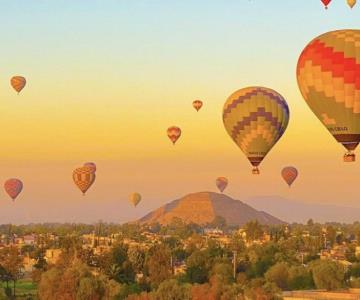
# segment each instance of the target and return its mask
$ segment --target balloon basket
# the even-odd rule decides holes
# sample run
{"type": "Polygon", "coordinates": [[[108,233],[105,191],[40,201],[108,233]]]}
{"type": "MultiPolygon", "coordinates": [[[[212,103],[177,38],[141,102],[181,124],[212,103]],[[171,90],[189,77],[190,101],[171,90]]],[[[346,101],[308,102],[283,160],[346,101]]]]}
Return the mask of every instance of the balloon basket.
{"type": "Polygon", "coordinates": [[[355,162],[355,154],[353,153],[346,153],[343,158],[344,162],[355,162]]]}
{"type": "Polygon", "coordinates": [[[257,167],[252,170],[252,174],[257,175],[261,174],[260,173],[259,169],[257,167]]]}

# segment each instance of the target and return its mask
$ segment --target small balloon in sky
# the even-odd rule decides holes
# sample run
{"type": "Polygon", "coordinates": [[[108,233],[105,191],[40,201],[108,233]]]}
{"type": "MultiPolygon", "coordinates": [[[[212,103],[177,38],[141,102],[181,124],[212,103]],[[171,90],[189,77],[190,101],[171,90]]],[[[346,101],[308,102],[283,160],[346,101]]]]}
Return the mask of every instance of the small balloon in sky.
{"type": "Polygon", "coordinates": [[[140,202],[141,200],[141,195],[138,193],[135,192],[133,193],[129,196],[129,199],[130,203],[134,205],[135,208],[140,202]]]}
{"type": "Polygon", "coordinates": [[[76,186],[80,189],[83,194],[84,195],[94,182],[96,177],[95,172],[93,172],[92,168],[84,166],[83,167],[75,169],[73,172],[73,180],[76,186]]]}
{"type": "Polygon", "coordinates": [[[92,162],[87,162],[82,166],[87,167],[88,167],[93,171],[91,172],[96,172],[96,164],[92,162]]]}
{"type": "Polygon", "coordinates": [[[347,4],[351,7],[349,8],[353,8],[357,1],[355,0],[347,0],[347,4]]]}
{"type": "Polygon", "coordinates": [[[224,177],[218,177],[216,180],[216,185],[220,192],[222,193],[226,188],[228,184],[228,179],[224,177]]]}
{"type": "Polygon", "coordinates": [[[10,81],[11,85],[17,93],[20,93],[23,88],[25,87],[26,83],[26,79],[24,77],[20,76],[13,76],[10,81]]]}
{"type": "Polygon", "coordinates": [[[172,126],[167,129],[167,133],[168,137],[172,142],[175,146],[176,141],[180,138],[181,134],[181,129],[179,127],[175,126],[172,126]]]}
{"type": "Polygon", "coordinates": [[[327,10],[328,8],[328,6],[332,0],[321,0],[321,1],[324,5],[327,10]]]}
{"type": "Polygon", "coordinates": [[[288,167],[284,167],[281,172],[281,174],[283,178],[288,185],[290,187],[297,177],[298,175],[298,171],[295,167],[289,166],[288,167]]]}
{"type": "Polygon", "coordinates": [[[193,103],[193,107],[197,110],[195,111],[199,111],[203,105],[203,102],[200,100],[194,100],[193,103]]]}
{"type": "Polygon", "coordinates": [[[10,178],[12,179],[8,179],[4,184],[4,188],[7,194],[8,194],[14,201],[17,197],[21,192],[23,188],[23,184],[21,180],[14,178],[10,178]]]}

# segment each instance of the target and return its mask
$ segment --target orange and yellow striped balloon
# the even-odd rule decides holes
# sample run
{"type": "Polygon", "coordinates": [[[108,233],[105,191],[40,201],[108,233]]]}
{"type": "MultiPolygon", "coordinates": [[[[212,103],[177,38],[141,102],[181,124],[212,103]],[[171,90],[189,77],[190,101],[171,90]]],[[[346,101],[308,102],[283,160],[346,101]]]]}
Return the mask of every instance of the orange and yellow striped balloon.
{"type": "Polygon", "coordinates": [[[200,100],[194,100],[193,103],[193,107],[197,110],[195,111],[199,111],[203,105],[203,102],[200,100]]]}
{"type": "Polygon", "coordinates": [[[181,135],[181,129],[179,127],[175,126],[172,126],[167,129],[167,134],[169,138],[175,146],[176,141],[178,140],[181,135]]]}
{"type": "Polygon", "coordinates": [[[84,167],[78,168],[73,171],[73,180],[74,182],[84,195],[94,182],[96,177],[95,172],[93,172],[92,168],[88,167],[84,167]]]}
{"type": "Polygon", "coordinates": [[[224,105],[223,112],[223,119],[224,125],[229,135],[243,152],[254,167],[253,171],[254,175],[259,173],[258,166],[283,134],[287,127],[289,119],[289,108],[284,98],[278,93],[271,89],[263,87],[248,87],[239,90],[230,95],[224,105]]]}
{"type": "Polygon", "coordinates": [[[297,79],[299,88],[304,98],[311,109],[336,140],[344,146],[348,151],[344,157],[344,161],[355,161],[355,156],[352,152],[356,148],[360,141],[360,30],[339,30],[326,33],[312,40],[304,49],[299,58],[297,66],[297,79]]]}
{"type": "Polygon", "coordinates": [[[26,83],[26,79],[24,77],[20,76],[13,76],[10,81],[11,85],[15,90],[16,92],[20,93],[21,90],[25,87],[26,83]]]}

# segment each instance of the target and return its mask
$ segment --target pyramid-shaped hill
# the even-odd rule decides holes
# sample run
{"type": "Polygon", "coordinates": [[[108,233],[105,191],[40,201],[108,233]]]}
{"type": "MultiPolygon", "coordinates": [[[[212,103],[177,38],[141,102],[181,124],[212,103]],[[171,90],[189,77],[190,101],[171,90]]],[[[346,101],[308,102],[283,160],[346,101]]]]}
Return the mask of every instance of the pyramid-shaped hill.
{"type": "Polygon", "coordinates": [[[179,218],[188,223],[195,223],[200,225],[204,225],[213,221],[217,215],[224,218],[228,225],[243,225],[252,220],[256,220],[260,223],[266,225],[276,225],[286,223],[279,219],[263,211],[259,211],[244,203],[238,200],[235,200],[223,194],[208,192],[200,192],[187,195],[180,199],[175,200],[149,213],[137,221],[142,224],[159,222],[158,223],[165,225],[171,222],[173,218],[179,218]]]}

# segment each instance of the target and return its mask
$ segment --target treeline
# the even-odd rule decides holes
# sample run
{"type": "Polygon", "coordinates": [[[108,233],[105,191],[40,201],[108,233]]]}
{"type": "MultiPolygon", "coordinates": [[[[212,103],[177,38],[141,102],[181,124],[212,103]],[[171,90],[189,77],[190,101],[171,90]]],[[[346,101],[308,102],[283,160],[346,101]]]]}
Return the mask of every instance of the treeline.
{"type": "MultiPolygon", "coordinates": [[[[18,257],[26,255],[36,259],[37,263],[32,274],[33,281],[38,285],[38,299],[77,299],[128,299],[132,300],[159,299],[212,299],[216,300],[237,299],[280,299],[283,290],[319,289],[334,290],[349,287],[360,287],[360,260],[355,254],[355,248],[360,245],[360,223],[348,224],[331,223],[319,224],[309,220],[307,224],[296,224],[276,226],[263,226],[256,222],[250,222],[244,225],[241,232],[227,225],[223,218],[217,218],[208,226],[222,229],[228,236],[227,242],[210,238],[204,234],[204,228],[195,224],[187,224],[176,218],[168,226],[129,224],[120,225],[99,223],[82,228],[77,224],[45,224],[13,227],[31,233],[38,226],[38,230],[48,228],[49,232],[66,232],[61,235],[57,244],[62,253],[56,265],[48,265],[44,259],[44,252],[55,244],[51,241],[46,241],[40,245],[26,246],[20,250],[15,247],[6,247],[0,251],[0,280],[4,281],[7,288],[11,282],[15,283],[20,277],[21,261],[18,257]],[[100,254],[96,253],[93,248],[84,248],[81,235],[86,228],[85,233],[96,232],[100,235],[117,235],[117,240],[111,245],[111,249],[100,254]],[[323,250],[338,246],[346,247],[345,260],[353,265],[347,266],[330,259],[320,260],[319,253],[323,250]],[[153,233],[157,238],[149,241],[145,233],[153,233]],[[124,244],[125,239],[131,240],[131,244],[124,244]],[[175,272],[185,265],[183,272],[175,272]]],[[[8,287],[7,293],[11,295],[8,287]]]]}

